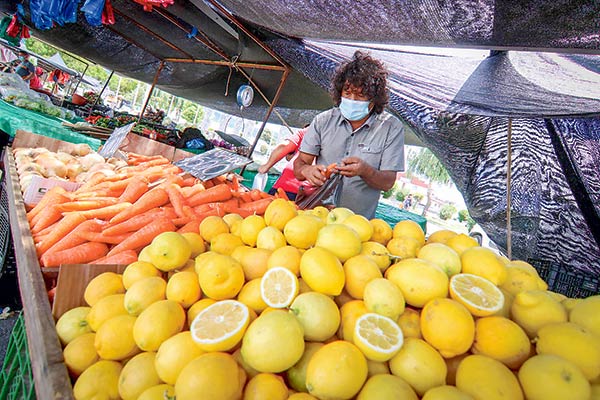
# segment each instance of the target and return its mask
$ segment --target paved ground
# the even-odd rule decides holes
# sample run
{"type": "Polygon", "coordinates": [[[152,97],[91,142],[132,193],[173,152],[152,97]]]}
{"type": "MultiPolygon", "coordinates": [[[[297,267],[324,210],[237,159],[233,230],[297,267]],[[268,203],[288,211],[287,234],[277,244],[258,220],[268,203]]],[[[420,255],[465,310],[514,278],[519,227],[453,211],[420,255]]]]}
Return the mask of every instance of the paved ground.
{"type": "MultiPolygon", "coordinates": [[[[0,315],[5,307],[10,307],[10,310],[14,312],[8,318],[0,319],[0,360],[4,360],[6,351],[13,326],[18,316],[18,312],[22,309],[21,300],[19,292],[15,266],[10,264],[14,264],[14,257],[9,256],[7,261],[0,271],[0,315]]],[[[7,251],[12,252],[12,245],[7,251]]]]}

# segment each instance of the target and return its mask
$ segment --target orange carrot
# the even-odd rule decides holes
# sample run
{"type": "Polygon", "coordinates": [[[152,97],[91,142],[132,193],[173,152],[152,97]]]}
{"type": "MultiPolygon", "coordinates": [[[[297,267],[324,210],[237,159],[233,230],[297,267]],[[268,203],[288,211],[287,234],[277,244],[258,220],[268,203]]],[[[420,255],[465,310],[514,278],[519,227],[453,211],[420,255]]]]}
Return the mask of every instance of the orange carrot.
{"type": "Polygon", "coordinates": [[[196,185],[190,186],[182,187],[182,195],[187,199],[198,193],[206,190],[205,186],[201,183],[197,183],[196,185]]]}
{"type": "Polygon", "coordinates": [[[30,231],[34,234],[39,233],[40,231],[58,221],[63,217],[61,211],[57,209],[58,204],[53,204],[55,205],[50,205],[44,210],[38,214],[39,218],[30,231]]]}
{"type": "Polygon", "coordinates": [[[184,206],[187,205],[185,200],[183,196],[180,191],[179,186],[173,183],[171,184],[165,185],[164,189],[165,189],[168,195],[170,201],[173,206],[175,213],[180,217],[184,217],[185,213],[183,209],[184,206]]]}
{"type": "Polygon", "coordinates": [[[74,247],[54,252],[44,254],[40,260],[43,267],[57,267],[66,264],[77,264],[88,263],[106,255],[108,251],[108,247],[105,243],[87,242],[86,243],[80,244],[74,247]]]}
{"type": "Polygon", "coordinates": [[[192,187],[198,183],[198,179],[192,176],[187,176],[189,177],[183,178],[182,184],[179,186],[186,187],[192,187]]]}
{"type": "Polygon", "coordinates": [[[41,255],[47,251],[51,247],[64,237],[76,227],[87,220],[82,214],[77,212],[73,212],[68,214],[60,220],[53,231],[47,235],[37,248],[38,255],[41,255]]]}
{"type": "Polygon", "coordinates": [[[104,227],[103,234],[108,235],[118,235],[137,230],[146,225],[150,223],[159,216],[164,216],[164,212],[157,208],[133,217],[127,220],[117,224],[110,224],[104,227]]]}
{"type": "Polygon", "coordinates": [[[228,185],[217,185],[198,193],[194,195],[188,199],[188,204],[193,207],[203,204],[213,202],[224,201],[230,199],[232,196],[231,190],[228,185]]]}
{"type": "Polygon", "coordinates": [[[123,211],[132,206],[132,204],[128,202],[124,202],[116,204],[109,205],[105,207],[83,211],[80,213],[89,219],[94,218],[103,220],[107,220],[113,217],[119,213],[123,211]]]}
{"type": "Polygon", "coordinates": [[[76,190],[76,194],[78,192],[84,192],[88,191],[88,189],[94,186],[95,186],[106,179],[106,175],[104,173],[100,172],[96,172],[81,186],[76,190]]]}
{"type": "Polygon", "coordinates": [[[57,205],[57,209],[62,212],[78,211],[82,211],[94,209],[116,204],[118,199],[112,198],[104,198],[106,199],[92,200],[88,200],[84,201],[78,200],[57,205]]]}
{"type": "Polygon", "coordinates": [[[239,197],[243,203],[248,203],[253,201],[251,195],[249,191],[244,191],[239,193],[239,197]]]}
{"type": "Polygon", "coordinates": [[[79,232],[85,231],[87,230],[100,232],[102,225],[102,221],[96,220],[86,220],[80,224],[60,240],[48,249],[45,254],[49,253],[63,250],[74,247],[78,245],[86,242],[87,241],[79,236],[79,232]]]}
{"type": "Polygon", "coordinates": [[[277,197],[281,198],[285,200],[289,200],[287,194],[284,189],[280,187],[278,188],[277,189],[277,197]]]}
{"type": "Polygon", "coordinates": [[[139,198],[136,202],[113,217],[110,221],[112,223],[118,223],[149,210],[163,205],[169,201],[168,193],[163,189],[157,187],[147,192],[139,198]]]}
{"type": "Polygon", "coordinates": [[[27,219],[31,222],[34,217],[41,211],[45,209],[48,205],[52,204],[56,204],[56,199],[60,197],[65,197],[65,200],[60,203],[68,201],[65,195],[67,193],[65,189],[59,186],[55,186],[47,191],[41,199],[27,214],[27,219]]]}
{"type": "MultiPolygon", "coordinates": [[[[42,214],[47,213],[50,207],[53,205],[61,204],[71,200],[66,194],[54,194],[44,206],[34,215],[32,215],[32,218],[28,218],[30,223],[30,227],[36,225],[39,220],[42,216],[42,214]]],[[[44,195],[42,199],[43,200],[47,195],[44,195]]],[[[39,202],[42,203],[42,201],[39,202]]]]}
{"type": "Polygon", "coordinates": [[[129,183],[119,198],[119,202],[128,202],[133,203],[139,199],[142,195],[148,191],[148,184],[146,179],[140,176],[134,176],[129,182],[129,183]]]}
{"type": "Polygon", "coordinates": [[[44,236],[51,232],[57,225],[60,221],[58,221],[53,224],[45,228],[39,232],[36,232],[38,233],[32,235],[35,240],[41,236],[44,236]]]}
{"type": "Polygon", "coordinates": [[[268,198],[270,199],[261,199],[248,203],[244,203],[240,205],[239,209],[249,211],[258,214],[263,215],[266,210],[266,209],[271,202],[272,202],[272,198],[268,198]]]}
{"type": "Polygon", "coordinates": [[[115,254],[111,256],[106,256],[102,258],[95,260],[89,264],[95,264],[114,265],[112,264],[121,265],[128,265],[136,261],[137,261],[138,254],[133,250],[128,250],[115,254]]]}
{"type": "Polygon", "coordinates": [[[250,198],[251,196],[252,201],[260,200],[262,197],[260,193],[261,191],[257,189],[253,189],[249,192],[250,194],[250,198]]]}
{"type": "Polygon", "coordinates": [[[117,235],[107,235],[102,232],[84,231],[77,233],[81,238],[91,242],[99,242],[109,244],[118,244],[128,238],[132,233],[128,233],[117,235]]]}
{"type": "Polygon", "coordinates": [[[162,217],[157,219],[133,233],[125,240],[110,250],[108,255],[113,255],[126,250],[131,250],[143,247],[151,243],[152,241],[158,234],[169,231],[174,231],[177,229],[169,219],[162,217]]]}
{"type": "Polygon", "coordinates": [[[188,232],[199,233],[199,228],[201,221],[200,219],[192,219],[191,221],[186,224],[181,227],[181,228],[176,231],[179,233],[184,233],[188,232]]]}
{"type": "Polygon", "coordinates": [[[171,220],[174,225],[178,228],[183,226],[185,225],[194,219],[196,219],[195,217],[191,217],[185,216],[186,217],[182,217],[174,219],[171,220]]]}

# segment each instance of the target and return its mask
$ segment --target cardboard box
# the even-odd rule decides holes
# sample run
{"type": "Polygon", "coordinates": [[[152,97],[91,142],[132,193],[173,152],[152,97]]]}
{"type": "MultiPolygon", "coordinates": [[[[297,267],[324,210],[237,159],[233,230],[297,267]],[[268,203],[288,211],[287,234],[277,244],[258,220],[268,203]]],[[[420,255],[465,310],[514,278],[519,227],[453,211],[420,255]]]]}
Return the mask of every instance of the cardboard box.
{"type": "Polygon", "coordinates": [[[82,185],[81,183],[65,181],[48,178],[44,178],[40,176],[33,176],[29,185],[23,195],[24,203],[28,206],[33,206],[37,204],[48,190],[54,187],[59,186],[68,191],[74,191],[82,185]]]}

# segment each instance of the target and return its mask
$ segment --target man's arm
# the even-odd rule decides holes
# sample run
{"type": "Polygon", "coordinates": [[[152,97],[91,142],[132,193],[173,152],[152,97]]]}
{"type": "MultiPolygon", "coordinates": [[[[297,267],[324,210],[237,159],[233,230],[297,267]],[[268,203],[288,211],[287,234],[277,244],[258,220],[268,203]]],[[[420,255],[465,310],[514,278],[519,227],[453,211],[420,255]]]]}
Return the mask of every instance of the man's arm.
{"type": "Polygon", "coordinates": [[[326,178],[324,174],[326,170],[326,166],[322,165],[313,165],[315,156],[301,151],[294,162],[294,173],[296,178],[301,181],[306,180],[316,186],[320,186],[324,184],[326,180],[326,178]]]}
{"type": "Polygon", "coordinates": [[[297,151],[297,145],[290,140],[286,140],[285,142],[275,147],[271,153],[267,162],[259,167],[258,170],[259,173],[267,173],[269,169],[279,161],[285,156],[290,153],[297,151]]]}
{"type": "Polygon", "coordinates": [[[393,187],[396,179],[396,172],[388,170],[381,171],[373,167],[358,157],[348,157],[342,160],[342,164],[337,166],[336,168],[341,175],[349,177],[355,176],[359,176],[372,188],[384,191],[388,190],[393,187]]]}

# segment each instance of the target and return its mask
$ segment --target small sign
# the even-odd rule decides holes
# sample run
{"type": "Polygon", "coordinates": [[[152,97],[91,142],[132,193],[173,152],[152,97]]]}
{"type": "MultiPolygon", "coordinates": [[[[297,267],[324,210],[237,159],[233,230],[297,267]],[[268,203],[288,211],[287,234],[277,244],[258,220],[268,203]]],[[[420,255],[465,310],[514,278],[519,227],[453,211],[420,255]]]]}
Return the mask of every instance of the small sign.
{"type": "Polygon", "coordinates": [[[119,148],[124,140],[131,131],[135,124],[135,122],[126,125],[121,127],[115,128],[110,136],[102,147],[97,153],[106,158],[112,157],[119,148]]]}
{"type": "Polygon", "coordinates": [[[82,185],[81,183],[65,181],[48,178],[44,178],[40,176],[34,176],[31,180],[23,196],[25,205],[33,205],[37,204],[48,190],[56,186],[60,186],[69,191],[75,191],[82,185]]]}
{"type": "Polygon", "coordinates": [[[221,148],[215,148],[200,154],[183,159],[175,163],[175,165],[199,179],[204,181],[221,175],[227,173],[251,163],[253,161],[248,158],[230,151],[225,150],[221,148]]]}

